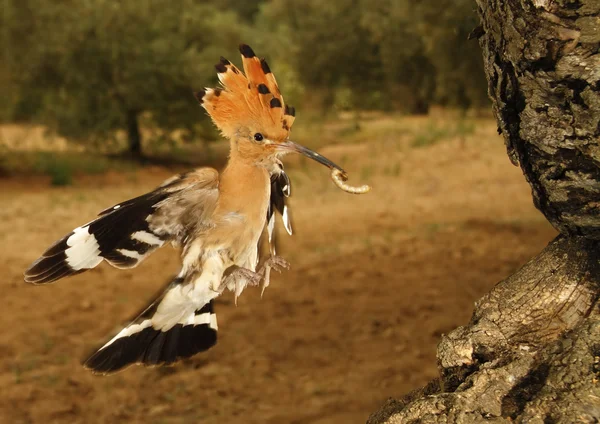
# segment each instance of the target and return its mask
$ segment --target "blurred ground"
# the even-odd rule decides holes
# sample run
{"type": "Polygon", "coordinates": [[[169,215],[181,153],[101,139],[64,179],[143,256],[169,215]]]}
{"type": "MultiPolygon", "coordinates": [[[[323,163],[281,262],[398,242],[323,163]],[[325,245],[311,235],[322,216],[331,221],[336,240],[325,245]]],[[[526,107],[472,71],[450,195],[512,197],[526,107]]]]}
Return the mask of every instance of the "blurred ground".
{"type": "MultiPolygon", "coordinates": [[[[0,264],[4,302],[0,318],[4,336],[0,340],[0,422],[15,423],[319,423],[360,423],[389,396],[398,397],[436,376],[435,349],[441,334],[469,320],[474,301],[540,250],[556,233],[533,207],[528,187],[519,169],[510,164],[493,120],[480,120],[459,124],[424,118],[379,118],[357,123],[332,124],[326,133],[319,128],[321,152],[348,169],[351,184],[371,183],[373,192],[362,197],[339,192],[318,164],[295,158],[288,160],[293,186],[292,206],[296,235],[281,235],[281,254],[293,264],[291,270],[275,277],[261,300],[256,289],[247,289],[236,308],[229,293],[218,300],[219,342],[215,348],[175,367],[155,369],[133,367],[111,377],[96,377],[81,368],[79,361],[130,315],[141,308],[178,268],[177,253],[170,248],[161,249],[135,271],[121,271],[105,266],[50,286],[34,287],[22,283],[22,271],[52,242],[110,205],[153,188],[174,171],[158,167],[123,170],[77,177],[71,187],[49,187],[49,177],[0,179],[0,264]]],[[[300,132],[295,139],[314,147],[320,145],[309,129],[300,132]]]]}

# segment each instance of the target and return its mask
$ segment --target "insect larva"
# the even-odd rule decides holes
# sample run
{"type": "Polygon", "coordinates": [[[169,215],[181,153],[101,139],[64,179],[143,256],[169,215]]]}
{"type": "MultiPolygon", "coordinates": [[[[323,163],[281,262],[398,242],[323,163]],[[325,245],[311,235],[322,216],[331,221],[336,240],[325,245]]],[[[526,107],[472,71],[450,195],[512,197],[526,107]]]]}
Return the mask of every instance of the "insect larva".
{"type": "Polygon", "coordinates": [[[364,185],[357,187],[352,186],[344,182],[349,178],[345,173],[337,169],[333,168],[331,173],[331,177],[336,186],[345,191],[349,193],[356,194],[363,194],[369,192],[371,188],[369,185],[364,185]]]}

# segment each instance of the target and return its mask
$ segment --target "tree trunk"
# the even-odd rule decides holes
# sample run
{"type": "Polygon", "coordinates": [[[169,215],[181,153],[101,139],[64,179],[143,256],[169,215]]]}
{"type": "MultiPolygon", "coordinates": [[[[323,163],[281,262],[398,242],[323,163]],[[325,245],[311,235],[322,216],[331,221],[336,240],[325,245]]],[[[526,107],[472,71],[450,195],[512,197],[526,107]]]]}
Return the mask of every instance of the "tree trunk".
{"type": "Polygon", "coordinates": [[[600,311],[598,303],[600,288],[600,42],[600,0],[476,0],[483,30],[480,39],[493,107],[511,159],[515,165],[519,165],[531,187],[535,205],[561,233],[536,257],[478,301],[470,323],[443,336],[438,348],[439,378],[399,400],[390,400],[369,418],[368,423],[438,423],[515,422],[548,423],[600,422],[600,311]]]}
{"type": "Polygon", "coordinates": [[[135,158],[142,158],[141,139],[141,135],[139,127],[138,112],[133,110],[127,110],[127,125],[128,147],[128,154],[135,158]]]}

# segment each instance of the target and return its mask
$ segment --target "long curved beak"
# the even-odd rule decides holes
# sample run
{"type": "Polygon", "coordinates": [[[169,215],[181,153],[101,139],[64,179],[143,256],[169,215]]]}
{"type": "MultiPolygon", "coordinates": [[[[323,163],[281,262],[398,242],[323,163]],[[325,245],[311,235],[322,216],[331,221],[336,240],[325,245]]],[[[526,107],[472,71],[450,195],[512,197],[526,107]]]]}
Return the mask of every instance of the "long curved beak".
{"type": "Polygon", "coordinates": [[[346,171],[336,164],[318,153],[310,149],[289,140],[286,141],[277,145],[278,149],[283,153],[294,152],[300,153],[326,166],[331,169],[336,169],[340,171],[343,175],[346,175],[346,171]]]}

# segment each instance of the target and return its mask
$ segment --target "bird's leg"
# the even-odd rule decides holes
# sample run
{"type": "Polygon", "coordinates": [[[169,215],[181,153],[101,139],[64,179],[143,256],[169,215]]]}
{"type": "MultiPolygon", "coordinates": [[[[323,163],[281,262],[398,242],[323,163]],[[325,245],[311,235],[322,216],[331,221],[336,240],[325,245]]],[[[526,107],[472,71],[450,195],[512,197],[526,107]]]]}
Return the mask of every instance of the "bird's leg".
{"type": "Polygon", "coordinates": [[[237,304],[237,298],[247,285],[257,286],[263,281],[261,296],[265,288],[269,285],[270,279],[270,272],[272,268],[281,273],[282,269],[289,269],[290,264],[284,259],[278,256],[272,256],[265,261],[260,269],[255,272],[247,268],[241,267],[234,265],[229,268],[225,273],[221,283],[217,289],[218,292],[222,292],[226,287],[235,292],[235,299],[237,304]]]}
{"type": "Polygon", "coordinates": [[[263,267],[259,270],[259,274],[265,267],[268,267],[272,269],[274,269],[278,272],[281,272],[283,268],[284,269],[289,269],[290,267],[290,263],[282,257],[280,256],[272,255],[263,263],[263,267]]]}
{"type": "Polygon", "coordinates": [[[228,287],[233,290],[232,282],[237,287],[238,282],[241,280],[245,280],[247,285],[253,286],[257,286],[263,278],[263,275],[259,273],[246,268],[235,265],[233,265],[226,271],[221,283],[218,288],[219,291],[221,291],[228,287]]]}
{"type": "Polygon", "coordinates": [[[222,281],[217,290],[221,293],[226,288],[228,288],[235,293],[235,303],[237,306],[237,299],[247,285],[253,286],[257,286],[263,278],[262,274],[240,266],[232,265],[226,272],[222,281]]]}
{"type": "Polygon", "coordinates": [[[270,273],[271,269],[273,269],[280,273],[282,272],[282,269],[289,269],[291,264],[283,258],[279,256],[272,255],[271,257],[264,262],[261,269],[257,272],[263,276],[262,281],[263,281],[261,293],[261,298],[264,293],[264,291],[270,284],[270,273]]]}

